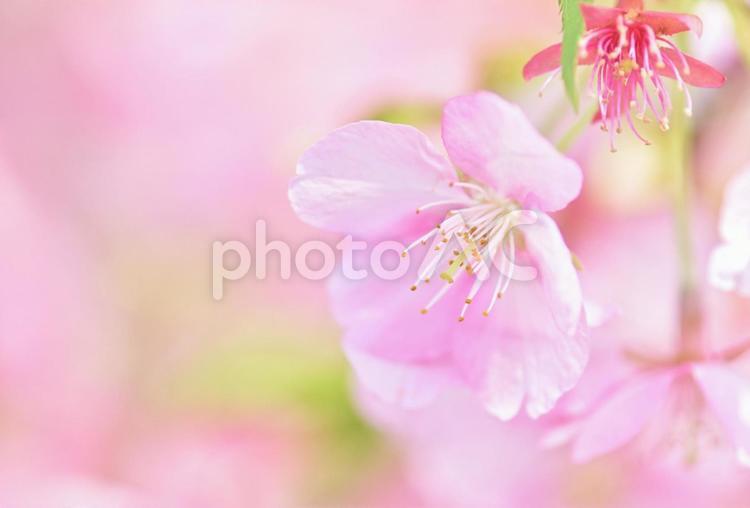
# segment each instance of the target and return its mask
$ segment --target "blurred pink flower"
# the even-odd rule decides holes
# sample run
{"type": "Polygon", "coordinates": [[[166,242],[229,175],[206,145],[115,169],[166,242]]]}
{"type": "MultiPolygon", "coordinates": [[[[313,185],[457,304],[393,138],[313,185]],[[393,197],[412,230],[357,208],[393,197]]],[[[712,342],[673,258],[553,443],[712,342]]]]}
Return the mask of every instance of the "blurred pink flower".
{"type": "Polygon", "coordinates": [[[338,129],[308,150],[300,159],[297,176],[289,186],[292,205],[303,220],[324,229],[356,234],[370,240],[416,238],[403,254],[429,240],[433,242],[411,289],[428,282],[435,272],[447,282],[425,303],[409,297],[400,282],[366,279],[361,285],[351,281],[331,286],[339,320],[346,329],[345,350],[364,384],[385,399],[411,406],[426,403],[445,386],[459,382],[479,394],[488,410],[503,419],[512,418],[526,400],[526,410],[533,418],[550,410],[559,396],[574,385],[586,364],[587,352],[581,290],[571,256],[553,220],[542,212],[561,210],[580,193],[581,170],[537,133],[517,107],[486,91],[449,100],[443,112],[442,137],[451,161],[470,178],[461,181],[448,161],[435,150],[426,136],[412,127],[376,122],[360,122],[338,129]],[[538,269],[535,281],[515,284],[496,313],[490,314],[498,299],[507,293],[517,258],[538,269]],[[523,227],[517,239],[512,229],[519,223],[513,213],[526,208],[539,210],[537,224],[523,227]],[[486,321],[481,319],[461,324],[473,300],[484,301],[486,321]],[[490,274],[486,262],[502,264],[492,289],[484,283],[490,274]],[[454,257],[441,272],[438,268],[445,252],[454,248],[454,257]],[[509,249],[511,262],[504,255],[503,248],[509,249]],[[458,324],[454,317],[461,308],[458,324]]]}
{"type": "MultiPolygon", "coordinates": [[[[621,131],[621,119],[625,119],[632,132],[646,144],[651,144],[636,130],[631,109],[635,109],[635,117],[643,121],[647,111],[651,112],[665,131],[669,126],[668,115],[673,106],[668,91],[661,78],[668,77],[676,80],[686,99],[685,114],[692,115],[692,100],[686,85],[713,88],[722,86],[725,80],[722,74],[708,65],[683,53],[667,36],[691,30],[701,36],[702,24],[699,18],[689,14],[643,11],[643,0],[618,0],[617,7],[609,8],[580,4],[587,30],[579,42],[580,49],[579,62],[593,66],[589,87],[598,98],[600,119],[604,130],[609,132],[611,147],[614,151],[614,134],[621,131]],[[652,100],[650,89],[655,90],[657,101],[652,100]]],[[[536,54],[524,67],[524,77],[528,79],[560,68],[561,44],[557,43],[536,54]]]]}
{"type": "MultiPolygon", "coordinates": [[[[572,457],[575,462],[585,462],[626,444],[648,427],[661,443],[673,440],[686,448],[687,458],[707,444],[716,431],[734,448],[741,463],[750,465],[750,378],[738,374],[727,362],[732,355],[719,353],[694,362],[674,359],[667,365],[646,365],[633,375],[612,384],[594,404],[564,429],[573,435],[572,457]]],[[[744,345],[743,352],[748,348],[744,345]]]]}
{"type": "Polygon", "coordinates": [[[485,413],[475,401],[459,394],[441,397],[431,407],[408,410],[388,405],[361,393],[361,406],[372,422],[392,437],[404,452],[407,479],[421,495],[426,505],[433,508],[512,508],[523,506],[554,508],[579,508],[584,506],[616,508],[682,506],[686,507],[741,506],[747,495],[747,474],[742,470],[717,463],[707,464],[689,470],[667,467],[652,461],[643,461],[625,454],[615,454],[591,464],[572,464],[560,450],[542,448],[537,445],[547,429],[545,419],[534,421],[521,417],[509,423],[501,422],[485,413]]]}
{"type": "Polygon", "coordinates": [[[541,449],[538,444],[543,427],[536,421],[520,416],[511,422],[502,422],[486,413],[475,399],[460,393],[442,394],[430,407],[407,409],[384,403],[364,390],[360,390],[359,397],[360,407],[373,424],[393,437],[404,453],[407,479],[421,495],[429,507],[507,507],[530,506],[558,507],[562,504],[554,501],[560,492],[562,476],[558,474],[567,464],[567,459],[559,451],[541,449]]]}
{"type": "Polygon", "coordinates": [[[722,209],[719,229],[723,244],[714,249],[709,266],[709,272],[711,283],[716,287],[725,291],[735,291],[744,296],[750,297],[750,167],[735,177],[727,186],[724,204],[722,209]]]}
{"type": "MultiPolygon", "coordinates": [[[[584,462],[629,443],[638,436],[648,450],[673,451],[677,444],[684,459],[692,460],[709,449],[712,439],[718,438],[729,446],[742,461],[747,461],[747,448],[750,444],[750,376],[744,363],[749,345],[750,314],[747,307],[737,307],[734,301],[710,290],[702,291],[697,311],[701,318],[690,328],[679,326],[677,273],[673,266],[674,249],[663,239],[671,227],[666,215],[658,215],[621,221],[596,221],[576,249],[587,263],[583,278],[587,293],[619,307],[619,315],[593,333],[592,339],[599,345],[593,350],[591,365],[574,391],[565,397],[550,416],[549,422],[557,422],[556,429],[547,436],[548,445],[571,442],[574,461],[584,462]],[[639,262],[633,263],[631,245],[640,245],[639,262]]],[[[699,259],[704,259],[702,224],[696,220],[695,229],[699,234],[699,259]]]]}

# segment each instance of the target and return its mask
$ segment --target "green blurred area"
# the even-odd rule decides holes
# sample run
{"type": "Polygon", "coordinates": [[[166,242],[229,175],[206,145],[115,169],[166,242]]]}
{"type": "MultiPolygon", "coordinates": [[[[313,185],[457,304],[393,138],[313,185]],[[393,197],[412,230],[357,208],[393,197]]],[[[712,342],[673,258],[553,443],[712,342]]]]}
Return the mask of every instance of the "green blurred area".
{"type": "Polygon", "coordinates": [[[330,336],[335,330],[325,330],[264,328],[255,323],[249,336],[215,346],[201,353],[167,379],[159,404],[170,406],[177,410],[196,411],[200,414],[218,414],[235,418],[251,414],[287,428],[291,427],[304,434],[304,441],[311,444],[312,459],[299,493],[309,503],[324,503],[345,497],[357,488],[366,477],[391,457],[391,451],[379,433],[365,422],[357,411],[352,395],[351,374],[345,360],[330,336]],[[298,340],[305,332],[305,341],[298,340]]]}

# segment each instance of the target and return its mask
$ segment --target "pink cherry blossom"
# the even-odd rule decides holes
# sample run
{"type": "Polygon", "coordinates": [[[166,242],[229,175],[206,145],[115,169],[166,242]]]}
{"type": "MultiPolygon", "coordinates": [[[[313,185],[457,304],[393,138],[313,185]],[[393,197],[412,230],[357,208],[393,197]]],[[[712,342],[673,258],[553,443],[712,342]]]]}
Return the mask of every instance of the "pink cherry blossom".
{"type": "Polygon", "coordinates": [[[582,176],[577,164],[559,154],[530,124],[519,108],[486,91],[451,99],[443,109],[442,138],[451,162],[436,151],[426,136],[412,127],[372,121],[353,123],[333,132],[303,154],[289,192],[292,206],[303,220],[319,227],[372,240],[387,239],[411,242],[403,254],[413,253],[429,242],[428,253],[420,267],[410,263],[412,282],[380,280],[371,276],[362,281],[334,280],[330,286],[335,314],[344,329],[344,349],[363,384],[385,400],[408,406],[424,405],[448,387],[465,387],[477,394],[490,412],[505,420],[515,416],[523,404],[532,418],[549,411],[560,396],[575,385],[587,361],[586,331],[580,284],[568,250],[554,221],[545,213],[562,209],[580,193],[582,176]],[[490,275],[483,260],[507,262],[504,252],[521,265],[537,269],[537,279],[511,284],[513,263],[490,275]],[[534,225],[517,226],[514,212],[533,208],[538,219],[534,225]],[[452,261],[440,254],[453,250],[452,261]],[[483,312],[473,311],[480,304],[483,312]]]}
{"type": "MultiPolygon", "coordinates": [[[[633,119],[645,120],[649,111],[663,129],[667,131],[672,103],[667,87],[662,78],[674,78],[685,96],[685,114],[692,115],[692,100],[687,85],[711,88],[722,86],[726,78],[711,66],[683,53],[668,37],[684,31],[694,31],[699,37],[702,32],[702,21],[694,15],[643,10],[643,0],[619,0],[616,8],[598,7],[582,3],[581,8],[587,30],[580,40],[579,63],[593,66],[588,89],[597,97],[599,105],[598,117],[604,130],[609,132],[611,146],[614,151],[614,134],[621,132],[623,119],[635,135],[645,143],[651,143],[638,132],[633,119]]],[[[560,69],[561,45],[558,43],[543,50],[531,58],[522,71],[527,79],[560,69]]]]}
{"type": "MultiPolygon", "coordinates": [[[[668,360],[663,366],[656,362],[647,362],[633,375],[614,383],[605,390],[588,410],[565,429],[575,435],[572,450],[573,461],[584,462],[625,445],[639,435],[655,441],[657,447],[664,444],[679,443],[683,446],[686,460],[700,452],[700,448],[717,438],[733,448],[739,461],[750,466],[750,378],[742,375],[728,362],[737,351],[731,350],[688,361],[678,359],[668,360]]],[[[744,345],[739,348],[744,352],[748,345],[744,345]]]]}
{"type": "Polygon", "coordinates": [[[525,506],[555,508],[593,506],[625,508],[636,507],[661,508],[671,506],[703,508],[709,506],[741,506],[748,493],[747,472],[723,462],[702,463],[690,469],[667,467],[655,461],[646,462],[628,454],[614,454],[593,464],[571,464],[561,449],[546,449],[537,445],[545,430],[545,418],[534,421],[520,417],[509,423],[499,421],[483,412],[476,402],[458,394],[442,397],[427,409],[407,410],[384,404],[362,393],[359,400],[364,411],[376,426],[389,433],[404,451],[407,479],[430,507],[472,508],[483,507],[511,508],[525,506]]]}
{"type": "Polygon", "coordinates": [[[727,291],[735,291],[741,295],[750,297],[750,167],[735,177],[728,185],[720,221],[720,233],[723,243],[713,251],[709,268],[711,283],[717,288],[727,291]]]}
{"type": "Polygon", "coordinates": [[[583,278],[587,293],[597,298],[609,298],[622,305],[619,315],[600,329],[592,331],[592,338],[598,345],[592,352],[591,365],[575,390],[565,397],[549,417],[555,428],[547,437],[546,444],[570,443],[574,462],[586,462],[636,441],[650,454],[665,452],[676,453],[678,459],[692,461],[703,458],[719,442],[719,453],[731,451],[741,463],[748,463],[748,447],[750,443],[750,376],[747,369],[750,315],[746,307],[737,307],[730,297],[706,288],[697,307],[704,320],[690,328],[678,323],[678,298],[666,298],[676,287],[677,274],[672,265],[673,249],[658,240],[669,232],[670,222],[660,215],[626,221],[595,224],[602,238],[592,242],[590,233],[576,249],[583,255],[594,248],[600,257],[591,259],[583,278]],[[633,263],[628,245],[639,245],[642,263],[633,263]]]}

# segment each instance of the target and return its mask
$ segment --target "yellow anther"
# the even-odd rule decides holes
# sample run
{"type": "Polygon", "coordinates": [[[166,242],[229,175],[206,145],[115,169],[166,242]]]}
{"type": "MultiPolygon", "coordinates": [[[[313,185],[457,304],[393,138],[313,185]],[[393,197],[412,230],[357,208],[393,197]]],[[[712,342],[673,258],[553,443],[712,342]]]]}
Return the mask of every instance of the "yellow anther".
{"type": "Polygon", "coordinates": [[[446,270],[440,274],[441,279],[445,280],[449,283],[454,283],[454,276],[460,267],[466,257],[465,253],[460,253],[450,264],[446,270]]]}

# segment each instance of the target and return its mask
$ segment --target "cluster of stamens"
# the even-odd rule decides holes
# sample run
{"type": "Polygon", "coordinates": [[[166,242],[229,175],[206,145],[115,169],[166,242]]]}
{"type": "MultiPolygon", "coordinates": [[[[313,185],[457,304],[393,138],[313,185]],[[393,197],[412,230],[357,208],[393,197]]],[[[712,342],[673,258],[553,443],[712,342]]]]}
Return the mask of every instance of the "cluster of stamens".
{"type": "Polygon", "coordinates": [[[415,292],[420,285],[428,283],[437,273],[444,284],[432,297],[420,313],[425,314],[434,307],[464,273],[475,278],[474,282],[465,299],[458,320],[463,321],[469,306],[474,300],[484,282],[492,277],[492,268],[497,267],[498,271],[492,296],[482,315],[488,316],[497,301],[507,291],[513,274],[516,244],[512,230],[515,224],[512,212],[519,209],[515,203],[493,196],[481,186],[468,182],[450,182],[450,187],[462,187],[466,192],[464,199],[431,202],[415,210],[418,214],[429,208],[454,205],[459,206],[449,210],[442,222],[406,247],[401,256],[419,246],[429,246],[425,257],[419,269],[417,278],[410,289],[415,292]]]}
{"type": "Polygon", "coordinates": [[[618,16],[615,25],[591,30],[579,40],[579,57],[586,60],[592,52],[596,53],[588,86],[589,93],[597,98],[602,130],[609,133],[611,150],[615,151],[614,134],[622,131],[623,117],[633,133],[645,144],[651,144],[636,128],[633,117],[645,123],[649,122],[648,113],[652,114],[662,130],[669,130],[669,114],[672,109],[672,102],[659,71],[670,70],[677,83],[677,88],[685,94],[685,112],[689,117],[692,113],[692,99],[683,78],[690,73],[689,65],[683,53],[667,38],[657,34],[649,24],[637,21],[637,12],[633,10],[618,16]],[[672,49],[677,57],[677,62],[663,52],[664,47],[672,49]]]}

